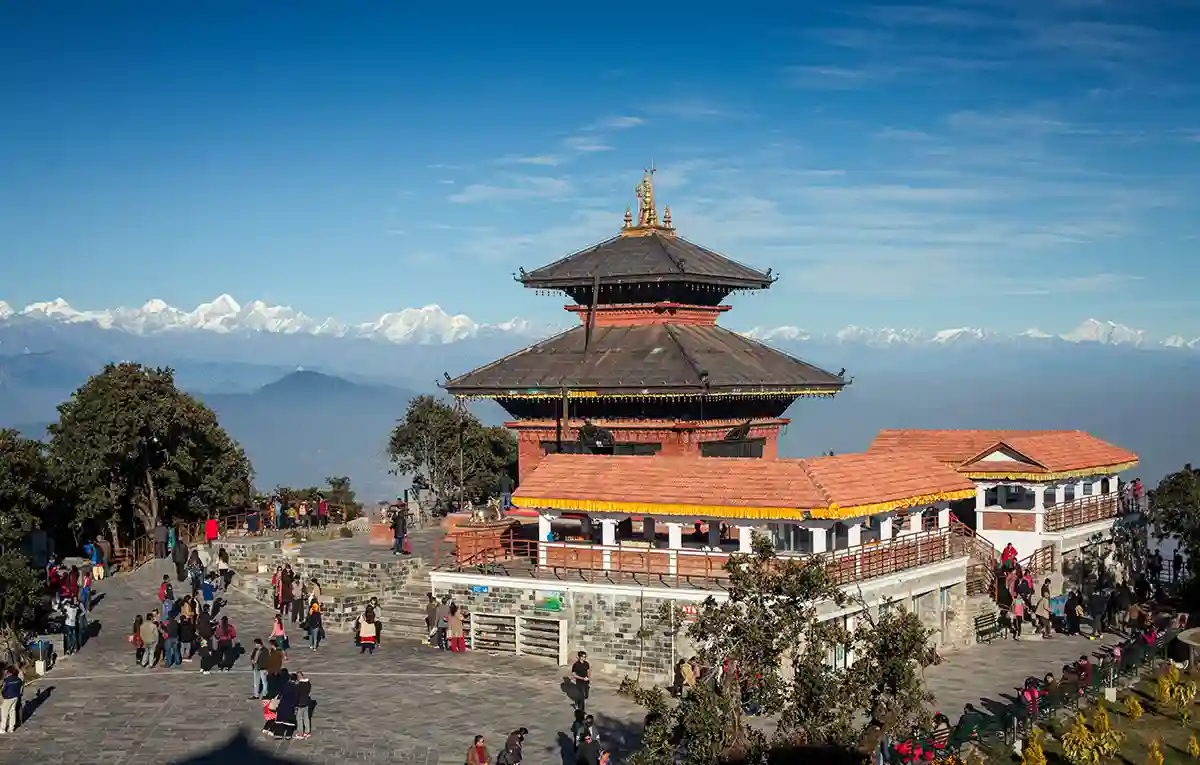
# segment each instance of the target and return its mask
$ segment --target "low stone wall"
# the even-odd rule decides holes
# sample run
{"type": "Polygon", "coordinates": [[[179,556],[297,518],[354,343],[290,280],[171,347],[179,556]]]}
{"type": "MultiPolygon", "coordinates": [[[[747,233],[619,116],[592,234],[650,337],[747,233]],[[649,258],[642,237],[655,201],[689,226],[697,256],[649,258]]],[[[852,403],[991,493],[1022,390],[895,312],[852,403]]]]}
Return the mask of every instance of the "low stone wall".
{"type": "MultiPolygon", "coordinates": [[[[229,556],[231,568],[244,571],[256,568],[259,564],[273,559],[282,551],[282,539],[267,537],[242,537],[244,538],[218,540],[213,544],[214,550],[225,549],[229,556]]],[[[216,566],[215,560],[212,565],[216,566]]]]}
{"type": "MultiPolygon", "coordinates": [[[[684,625],[661,622],[663,604],[679,606],[697,605],[710,595],[722,600],[727,594],[719,590],[651,588],[501,577],[433,571],[430,576],[435,594],[449,593],[472,613],[546,618],[558,617],[566,621],[570,656],[584,649],[595,671],[615,678],[638,675],[650,682],[671,682],[676,661],[696,654],[684,625]],[[557,601],[558,610],[546,608],[557,601]]],[[[907,572],[902,576],[884,577],[866,582],[854,592],[876,614],[884,601],[913,612],[934,632],[930,642],[940,647],[962,647],[973,643],[973,615],[969,612],[966,593],[966,559],[957,559],[907,572]]],[[[841,618],[861,612],[861,606],[838,608],[831,603],[819,608],[821,618],[841,618]]]]}
{"type": "Polygon", "coordinates": [[[278,557],[278,562],[288,562],[304,581],[316,577],[324,590],[333,590],[345,595],[363,593],[369,596],[381,596],[404,585],[413,571],[420,567],[420,561],[412,558],[400,558],[384,563],[304,556],[302,547],[294,558],[286,553],[278,557]]]}

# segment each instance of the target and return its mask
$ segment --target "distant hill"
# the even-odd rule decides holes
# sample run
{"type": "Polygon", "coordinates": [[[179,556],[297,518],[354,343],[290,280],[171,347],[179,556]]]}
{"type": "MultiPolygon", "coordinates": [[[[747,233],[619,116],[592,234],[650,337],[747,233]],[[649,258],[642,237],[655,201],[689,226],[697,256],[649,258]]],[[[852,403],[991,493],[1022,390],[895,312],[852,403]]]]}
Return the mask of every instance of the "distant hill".
{"type": "Polygon", "coordinates": [[[278,484],[293,485],[320,484],[327,475],[349,475],[364,502],[395,497],[408,483],[388,474],[387,441],[396,420],[402,417],[413,393],[397,387],[355,383],[338,377],[310,371],[297,371],[246,394],[198,394],[217,415],[228,432],[244,446],[257,472],[256,485],[265,490],[278,484]]]}

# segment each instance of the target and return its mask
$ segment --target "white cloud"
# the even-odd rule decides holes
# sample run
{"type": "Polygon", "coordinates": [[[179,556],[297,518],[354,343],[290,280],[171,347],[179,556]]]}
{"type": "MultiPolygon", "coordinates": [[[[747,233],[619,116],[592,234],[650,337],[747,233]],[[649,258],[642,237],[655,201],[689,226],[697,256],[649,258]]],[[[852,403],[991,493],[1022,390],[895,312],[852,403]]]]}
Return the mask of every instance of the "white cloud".
{"type": "Polygon", "coordinates": [[[643,118],[635,116],[610,116],[601,120],[596,124],[595,129],[602,130],[619,130],[626,129],[643,125],[645,121],[643,118]]]}
{"type": "Polygon", "coordinates": [[[496,185],[480,183],[468,185],[461,191],[448,197],[451,202],[463,204],[531,199],[560,199],[568,195],[573,187],[567,179],[541,176],[515,176],[509,178],[505,185],[496,185]]]}
{"type": "Polygon", "coordinates": [[[564,141],[564,145],[569,149],[577,152],[586,153],[609,151],[612,147],[604,143],[594,135],[585,135],[570,136],[564,141]]]}
{"type": "Polygon", "coordinates": [[[866,67],[854,68],[839,66],[793,66],[786,69],[789,81],[794,87],[814,89],[837,90],[857,89],[871,85],[890,78],[896,74],[896,69],[889,67],[866,67]]]}
{"type": "Polygon", "coordinates": [[[496,160],[497,164],[541,166],[558,166],[561,162],[561,158],[557,156],[545,154],[547,155],[534,155],[530,156],[516,155],[506,155],[496,160]]]}

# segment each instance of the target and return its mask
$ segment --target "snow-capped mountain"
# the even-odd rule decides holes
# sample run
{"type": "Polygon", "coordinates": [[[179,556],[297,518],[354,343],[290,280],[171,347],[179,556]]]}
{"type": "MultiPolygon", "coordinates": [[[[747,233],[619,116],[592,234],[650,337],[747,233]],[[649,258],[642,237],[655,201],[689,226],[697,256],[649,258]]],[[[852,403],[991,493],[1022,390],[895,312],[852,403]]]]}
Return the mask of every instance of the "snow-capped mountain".
{"type": "Polygon", "coordinates": [[[533,332],[532,324],[519,318],[493,325],[479,323],[464,314],[451,315],[433,304],[420,308],[408,308],[380,316],[376,321],[355,325],[348,325],[331,318],[318,320],[288,306],[272,306],[257,300],[243,306],[230,295],[224,294],[187,312],[158,299],[152,299],[139,308],[123,308],[100,310],[77,310],[61,299],[31,304],[16,312],[6,303],[0,302],[0,321],[30,320],[66,324],[86,323],[138,335],[188,330],[219,333],[258,332],[281,334],[306,334],[375,339],[404,344],[441,344],[454,342],[490,332],[525,334],[533,332]]]}
{"type": "MultiPolygon", "coordinates": [[[[256,333],[364,338],[400,344],[440,345],[491,334],[536,337],[546,336],[556,329],[517,318],[495,324],[479,323],[464,314],[450,314],[435,304],[386,313],[370,323],[346,324],[332,318],[318,319],[286,306],[271,306],[258,299],[243,306],[230,295],[224,294],[187,312],[154,298],[140,307],[78,311],[61,298],[29,305],[18,311],[0,300],[0,323],[27,321],[60,324],[90,324],[135,335],[155,335],[168,332],[201,331],[221,334],[256,333]]],[[[872,329],[850,325],[834,333],[813,333],[796,326],[754,327],[743,334],[765,342],[786,343],[814,342],[863,345],[882,348],[922,346],[939,347],[967,347],[983,344],[1039,344],[1056,342],[1200,351],[1200,338],[1190,340],[1175,334],[1156,344],[1143,331],[1112,322],[1088,319],[1068,333],[1056,335],[1033,328],[1012,336],[972,327],[950,328],[931,333],[913,329],[872,329]]]]}

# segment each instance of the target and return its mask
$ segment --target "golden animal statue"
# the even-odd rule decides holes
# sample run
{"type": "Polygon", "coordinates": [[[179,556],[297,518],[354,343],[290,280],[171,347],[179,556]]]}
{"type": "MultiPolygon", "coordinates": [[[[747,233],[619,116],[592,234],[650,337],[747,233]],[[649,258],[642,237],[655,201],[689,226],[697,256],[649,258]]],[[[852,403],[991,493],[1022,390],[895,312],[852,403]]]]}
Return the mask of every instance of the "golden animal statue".
{"type": "Polygon", "coordinates": [[[499,498],[490,498],[486,505],[478,506],[471,502],[468,503],[471,523],[483,524],[499,521],[503,519],[503,514],[499,498]]]}

